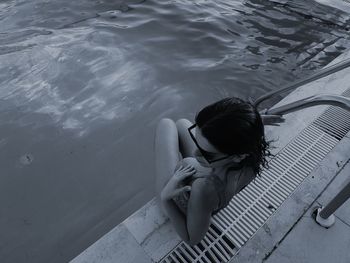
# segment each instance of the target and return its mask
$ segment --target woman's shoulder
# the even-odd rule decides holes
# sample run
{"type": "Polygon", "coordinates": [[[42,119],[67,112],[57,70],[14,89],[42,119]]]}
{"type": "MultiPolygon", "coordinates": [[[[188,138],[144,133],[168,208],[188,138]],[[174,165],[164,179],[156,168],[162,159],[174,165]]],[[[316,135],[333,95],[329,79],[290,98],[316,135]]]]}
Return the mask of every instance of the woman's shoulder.
{"type": "Polygon", "coordinates": [[[197,176],[199,177],[202,177],[210,175],[212,171],[212,169],[207,167],[202,166],[196,159],[197,158],[191,157],[186,157],[179,161],[179,162],[177,165],[177,166],[184,165],[182,166],[191,165],[196,169],[197,172],[197,176]]]}
{"type": "Polygon", "coordinates": [[[216,193],[216,189],[215,184],[211,178],[209,177],[198,177],[200,178],[195,178],[195,180],[193,182],[192,187],[196,187],[198,189],[205,195],[211,195],[214,193],[216,193]]]}
{"type": "Polygon", "coordinates": [[[199,164],[197,160],[193,157],[188,157],[181,159],[179,162],[180,164],[185,165],[190,165],[188,164],[196,166],[199,164]]]}
{"type": "Polygon", "coordinates": [[[198,162],[196,162],[196,159],[192,157],[185,157],[187,158],[180,159],[177,164],[175,168],[176,171],[180,166],[184,166],[191,165],[195,167],[196,169],[198,165],[198,162]]]}
{"type": "Polygon", "coordinates": [[[208,207],[210,207],[211,210],[215,210],[217,208],[219,200],[215,186],[212,183],[208,178],[197,178],[197,179],[193,181],[190,195],[197,200],[195,201],[201,203],[204,205],[208,207]]]}

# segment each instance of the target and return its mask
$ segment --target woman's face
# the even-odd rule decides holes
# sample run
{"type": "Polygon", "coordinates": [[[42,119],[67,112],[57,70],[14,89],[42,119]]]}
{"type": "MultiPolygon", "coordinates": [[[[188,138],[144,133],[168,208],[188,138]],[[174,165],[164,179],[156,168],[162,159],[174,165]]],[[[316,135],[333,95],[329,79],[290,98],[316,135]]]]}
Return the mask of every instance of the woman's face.
{"type": "Polygon", "coordinates": [[[211,159],[214,160],[222,158],[224,158],[224,159],[210,163],[208,163],[206,159],[203,156],[201,152],[197,147],[195,151],[194,155],[198,162],[203,166],[207,167],[216,168],[223,167],[229,164],[238,163],[248,156],[248,154],[244,154],[228,156],[228,155],[221,152],[214,147],[204,136],[201,132],[201,131],[197,126],[195,129],[195,137],[198,144],[202,149],[210,153],[211,153],[211,159]]]}
{"type": "MultiPolygon", "coordinates": [[[[195,137],[198,144],[202,149],[208,152],[212,153],[212,160],[217,159],[225,157],[227,157],[227,154],[222,153],[215,148],[203,135],[198,127],[196,127],[195,130],[195,137]]],[[[232,156],[228,158],[216,162],[210,163],[208,163],[198,148],[197,147],[194,154],[197,161],[203,166],[216,168],[214,167],[220,167],[232,162],[234,157],[232,156]]]]}

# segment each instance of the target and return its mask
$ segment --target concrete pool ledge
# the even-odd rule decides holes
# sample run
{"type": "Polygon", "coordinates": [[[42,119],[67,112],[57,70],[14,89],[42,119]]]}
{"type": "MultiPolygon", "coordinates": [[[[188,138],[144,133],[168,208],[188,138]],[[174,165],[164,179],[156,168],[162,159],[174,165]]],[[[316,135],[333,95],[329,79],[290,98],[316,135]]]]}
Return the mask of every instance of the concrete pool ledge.
{"type": "MultiPolygon", "coordinates": [[[[71,261],[72,263],[93,262],[121,262],[125,263],[138,262],[157,262],[165,256],[181,241],[172,227],[169,220],[164,216],[156,204],[155,199],[153,199],[93,244],[71,261]]],[[[343,168],[350,158],[350,137],[348,133],[326,156],[317,166],[264,224],[238,251],[230,262],[264,262],[288,233],[332,180],[343,168]]],[[[284,147],[323,112],[328,106],[315,106],[301,111],[292,113],[285,116],[286,121],[280,127],[266,127],[266,134],[269,139],[277,140],[272,144],[276,147],[272,152],[276,154],[281,151],[284,147]]],[[[350,88],[350,67],[341,71],[299,88],[280,101],[275,107],[309,96],[321,93],[340,94],[350,88]]],[[[332,64],[350,57],[350,52],[346,52],[335,60],[332,64]]]]}

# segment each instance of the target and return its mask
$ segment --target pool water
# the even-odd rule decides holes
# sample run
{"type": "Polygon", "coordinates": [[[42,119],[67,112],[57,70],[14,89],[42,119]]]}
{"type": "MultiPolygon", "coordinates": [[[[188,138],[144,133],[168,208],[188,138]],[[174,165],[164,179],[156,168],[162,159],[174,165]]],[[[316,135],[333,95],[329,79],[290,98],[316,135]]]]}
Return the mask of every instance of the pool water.
{"type": "Polygon", "coordinates": [[[254,99],[267,92],[278,88],[323,67],[350,46],[349,19],[341,11],[320,5],[313,1],[295,1],[291,4],[278,4],[271,1],[248,0],[244,1],[168,0],[163,1],[59,0],[16,1],[4,0],[0,3],[0,145],[0,262],[67,262],[153,197],[154,193],[153,141],[156,123],[163,117],[193,119],[195,113],[205,105],[227,96],[236,96],[246,99],[254,99]]]}

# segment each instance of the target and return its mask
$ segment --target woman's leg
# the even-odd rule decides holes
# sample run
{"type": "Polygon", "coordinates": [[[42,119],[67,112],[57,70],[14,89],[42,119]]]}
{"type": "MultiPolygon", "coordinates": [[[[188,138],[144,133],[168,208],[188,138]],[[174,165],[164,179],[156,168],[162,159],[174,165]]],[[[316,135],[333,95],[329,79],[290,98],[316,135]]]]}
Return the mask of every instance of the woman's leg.
{"type": "MultiPolygon", "coordinates": [[[[197,148],[190,135],[189,134],[188,129],[192,124],[189,120],[185,119],[180,119],[176,121],[176,126],[178,131],[179,139],[179,147],[183,158],[190,157],[194,157],[194,152],[196,148],[197,148]]],[[[192,132],[195,134],[193,129],[192,132]]]]}
{"type": "Polygon", "coordinates": [[[170,119],[165,118],[159,121],[156,131],[155,138],[155,160],[156,182],[156,196],[159,202],[160,200],[160,194],[162,190],[173,174],[176,166],[179,161],[179,148],[178,133],[175,122],[170,119]]]}

